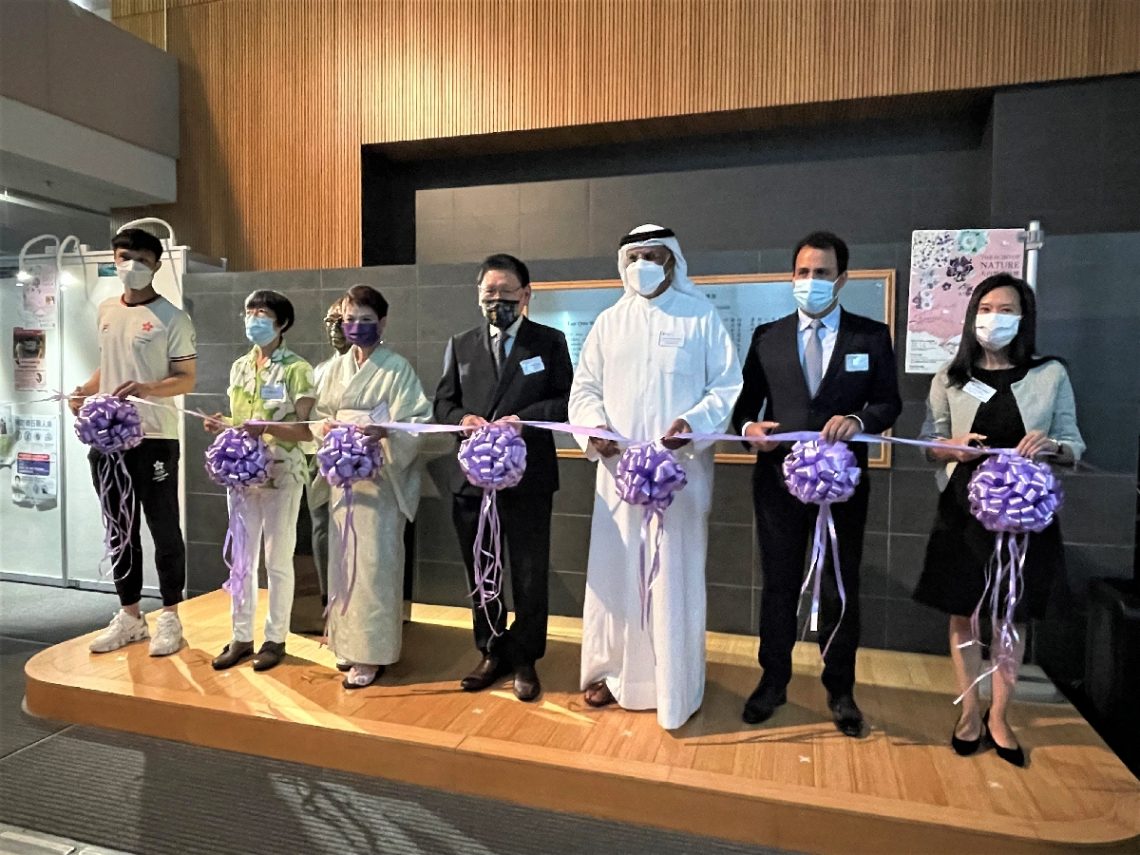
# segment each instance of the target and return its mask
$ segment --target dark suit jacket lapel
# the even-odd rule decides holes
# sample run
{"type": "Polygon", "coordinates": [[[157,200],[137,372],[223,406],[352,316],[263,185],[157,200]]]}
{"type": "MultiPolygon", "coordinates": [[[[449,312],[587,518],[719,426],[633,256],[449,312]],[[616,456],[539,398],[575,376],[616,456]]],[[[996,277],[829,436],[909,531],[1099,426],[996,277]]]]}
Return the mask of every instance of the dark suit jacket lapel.
{"type": "Polygon", "coordinates": [[[810,398],[799,354],[799,315],[796,311],[786,319],[778,332],[776,344],[783,358],[780,360],[781,370],[785,372],[784,377],[777,379],[773,378],[771,382],[772,387],[797,392],[796,396],[802,401],[805,407],[810,398]]]}
{"type": "MultiPolygon", "coordinates": [[[[530,357],[529,346],[529,321],[524,319],[518,328],[516,337],[505,363],[500,372],[499,378],[486,411],[490,414],[488,418],[496,414],[495,409],[503,398],[512,381],[519,372],[519,364],[522,360],[530,357]]],[[[491,338],[488,330],[487,337],[491,338]]]]}
{"type": "Polygon", "coordinates": [[[850,325],[846,320],[846,311],[841,309],[838,329],[835,344],[826,370],[819,387],[816,397],[820,395],[828,384],[844,369],[846,354],[851,351],[853,334],[850,329],[850,325]]]}

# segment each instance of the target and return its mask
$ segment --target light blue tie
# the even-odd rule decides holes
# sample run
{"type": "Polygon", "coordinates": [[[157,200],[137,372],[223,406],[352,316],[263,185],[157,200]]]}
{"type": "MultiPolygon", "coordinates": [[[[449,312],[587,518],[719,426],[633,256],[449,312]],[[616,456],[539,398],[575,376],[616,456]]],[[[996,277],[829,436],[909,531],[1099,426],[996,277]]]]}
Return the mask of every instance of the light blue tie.
{"type": "Polygon", "coordinates": [[[822,381],[823,369],[823,351],[820,333],[822,323],[819,319],[815,319],[810,322],[809,327],[810,334],[805,346],[804,363],[805,376],[811,397],[815,396],[822,381]]]}

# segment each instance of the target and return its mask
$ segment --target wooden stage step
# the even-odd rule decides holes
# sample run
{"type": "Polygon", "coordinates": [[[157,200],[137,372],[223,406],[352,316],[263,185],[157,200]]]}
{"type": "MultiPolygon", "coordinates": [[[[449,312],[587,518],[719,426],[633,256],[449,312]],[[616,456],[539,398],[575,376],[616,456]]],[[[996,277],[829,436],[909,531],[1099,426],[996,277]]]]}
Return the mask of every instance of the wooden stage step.
{"type": "Polygon", "coordinates": [[[230,637],[227,595],[218,591],[186,602],[181,609],[188,644],[174,657],[149,658],[146,643],[101,656],[88,653],[89,635],[46,649],[27,663],[27,708],[35,715],[305,763],[535,806],[794,850],[833,853],[874,852],[1068,852],[1087,847],[1140,852],[1140,784],[1069,704],[1016,705],[1013,722],[1031,760],[1025,771],[1006,765],[991,751],[968,759],[954,755],[947,743],[956,716],[949,659],[868,649],[860,653],[857,696],[872,728],[858,741],[840,735],[829,720],[819,679],[818,647],[800,644],[788,703],[767,724],[751,728],[740,721],[740,707],[758,677],[755,638],[709,633],[708,683],[703,709],[678,732],[662,731],[653,713],[590,709],[577,691],[580,621],[553,618],[547,657],[539,664],[546,692],[536,704],[517,702],[507,684],[482,694],[461,693],[456,682],[476,662],[467,611],[418,605],[405,629],[404,656],[376,686],[353,692],[343,690],[330,652],[308,637],[290,636],[288,662],[261,675],[245,664],[224,673],[211,670],[210,660],[230,637]]]}

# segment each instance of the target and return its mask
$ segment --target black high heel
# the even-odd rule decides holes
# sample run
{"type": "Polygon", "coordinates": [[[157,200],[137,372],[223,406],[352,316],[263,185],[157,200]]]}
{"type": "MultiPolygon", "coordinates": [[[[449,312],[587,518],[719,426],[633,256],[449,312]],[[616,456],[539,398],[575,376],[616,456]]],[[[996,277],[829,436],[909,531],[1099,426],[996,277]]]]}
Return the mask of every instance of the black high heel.
{"type": "Polygon", "coordinates": [[[989,710],[988,709],[983,719],[985,731],[998,756],[1006,762],[1019,768],[1024,768],[1026,763],[1025,753],[1019,743],[1013,748],[1006,748],[998,744],[993,737],[988,725],[989,710]]]}
{"type": "Polygon", "coordinates": [[[956,723],[952,732],[951,741],[951,745],[954,751],[960,756],[969,756],[975,754],[978,750],[986,733],[986,729],[983,718],[983,725],[978,737],[972,740],[968,740],[962,739],[957,736],[958,725],[961,721],[961,716],[956,723]]]}

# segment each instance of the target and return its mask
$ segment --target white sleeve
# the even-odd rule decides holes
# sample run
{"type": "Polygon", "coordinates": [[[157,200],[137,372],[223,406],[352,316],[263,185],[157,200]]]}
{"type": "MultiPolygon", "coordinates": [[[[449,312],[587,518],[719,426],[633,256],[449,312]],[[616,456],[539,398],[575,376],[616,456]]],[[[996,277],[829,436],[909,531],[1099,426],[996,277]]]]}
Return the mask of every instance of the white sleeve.
{"type": "Polygon", "coordinates": [[[192,322],[188,314],[180,310],[174,317],[168,335],[168,360],[172,362],[196,358],[196,333],[192,322]]]}
{"type": "MultiPolygon", "coordinates": [[[[603,392],[604,357],[600,332],[601,324],[595,323],[586,337],[574,375],[568,402],[568,415],[570,424],[591,427],[609,424],[604,405],[603,392]]],[[[586,453],[588,459],[596,460],[598,456],[589,443],[589,437],[575,435],[574,439],[586,453]]]]}

